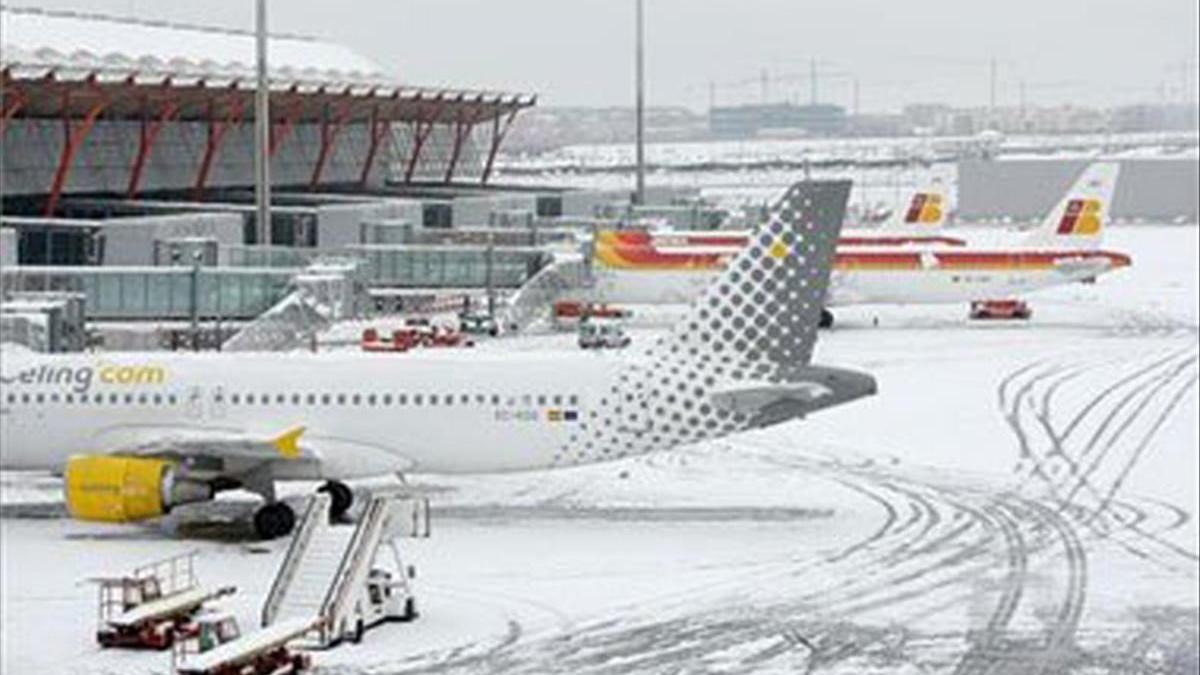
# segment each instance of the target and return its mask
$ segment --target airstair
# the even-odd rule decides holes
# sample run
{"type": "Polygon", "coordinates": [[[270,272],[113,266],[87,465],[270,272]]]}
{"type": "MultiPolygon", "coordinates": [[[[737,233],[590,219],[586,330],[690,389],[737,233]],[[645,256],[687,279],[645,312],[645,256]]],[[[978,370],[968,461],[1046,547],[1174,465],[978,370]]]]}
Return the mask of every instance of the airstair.
{"type": "Polygon", "coordinates": [[[510,299],[502,317],[501,325],[504,330],[510,332],[519,332],[523,331],[540,319],[548,319],[550,309],[556,301],[565,296],[590,290],[593,285],[589,262],[583,258],[569,258],[558,260],[545,267],[527,281],[510,299]]]}
{"type": "Polygon", "coordinates": [[[361,315],[369,300],[361,276],[360,263],[352,260],[330,259],[317,261],[294,277],[290,293],[227,340],[222,346],[222,351],[288,351],[310,347],[315,336],[327,329],[334,323],[361,315]]]}
{"type": "Polygon", "coordinates": [[[410,583],[412,570],[403,566],[395,542],[396,537],[427,537],[429,533],[427,500],[401,497],[395,494],[373,495],[355,527],[332,526],[328,520],[329,495],[319,494],[310,499],[263,607],[262,622],[264,627],[283,621],[317,619],[320,626],[305,646],[321,648],[330,647],[347,638],[360,640],[364,630],[385,620],[412,618],[415,614],[410,583]],[[391,571],[381,568],[380,547],[386,543],[393,549],[393,564],[391,571]]]}

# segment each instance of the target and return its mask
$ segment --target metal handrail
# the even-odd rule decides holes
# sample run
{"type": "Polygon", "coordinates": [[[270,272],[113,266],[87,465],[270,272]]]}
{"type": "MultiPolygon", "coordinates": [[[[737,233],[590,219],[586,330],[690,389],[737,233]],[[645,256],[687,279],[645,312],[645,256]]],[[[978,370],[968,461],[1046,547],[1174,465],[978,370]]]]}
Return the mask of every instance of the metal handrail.
{"type": "Polygon", "coordinates": [[[322,632],[326,638],[325,643],[330,641],[326,631],[338,631],[337,620],[343,610],[348,594],[345,589],[353,587],[349,582],[356,577],[369,548],[372,558],[375,551],[375,546],[364,546],[364,541],[382,531],[390,503],[388,498],[373,497],[354,533],[344,555],[337,572],[323,602],[320,615],[326,620],[322,627],[322,632]]]}

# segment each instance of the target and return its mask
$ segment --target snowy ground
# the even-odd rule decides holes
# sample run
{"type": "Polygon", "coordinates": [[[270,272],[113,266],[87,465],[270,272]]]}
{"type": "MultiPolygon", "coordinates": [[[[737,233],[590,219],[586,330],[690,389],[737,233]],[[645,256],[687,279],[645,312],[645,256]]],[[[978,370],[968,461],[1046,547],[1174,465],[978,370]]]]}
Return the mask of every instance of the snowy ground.
{"type": "MultiPolygon", "coordinates": [[[[837,329],[821,335],[818,361],[871,371],[881,390],[871,399],[763,432],[617,463],[538,474],[471,478],[413,477],[435,503],[434,536],[405,548],[418,570],[419,621],[376,629],[362,643],[315,655],[322,673],[1060,673],[1194,673],[1200,671],[1198,434],[1198,235],[1196,228],[1146,227],[1111,231],[1107,247],[1132,253],[1135,266],[1091,285],[1058,289],[1033,296],[1034,318],[1027,324],[970,324],[962,307],[839,309],[837,329]]],[[[219,537],[174,539],[157,527],[115,527],[76,523],[56,517],[57,482],[44,476],[5,474],[1,478],[2,673],[168,672],[166,654],[102,652],[93,644],[94,592],[80,580],[194,547],[203,580],[240,586],[229,607],[251,626],[286,543],[259,544],[219,537]]],[[[542,336],[482,346],[493,349],[570,348],[571,336],[542,336]]]]}

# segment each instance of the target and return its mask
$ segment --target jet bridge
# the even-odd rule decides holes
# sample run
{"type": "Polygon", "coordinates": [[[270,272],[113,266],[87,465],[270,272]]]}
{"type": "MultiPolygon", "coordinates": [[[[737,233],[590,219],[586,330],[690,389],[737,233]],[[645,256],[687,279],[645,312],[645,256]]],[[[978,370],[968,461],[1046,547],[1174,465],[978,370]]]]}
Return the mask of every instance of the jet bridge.
{"type": "Polygon", "coordinates": [[[283,621],[317,619],[318,627],[300,644],[314,648],[330,648],[345,639],[360,640],[365,630],[386,620],[408,620],[415,617],[415,604],[411,588],[412,568],[402,565],[396,540],[400,537],[429,537],[428,501],[424,499],[408,498],[395,494],[372,495],[355,527],[333,525],[329,521],[329,495],[319,494],[310,499],[263,606],[262,623],[265,628],[283,621]],[[379,549],[385,544],[392,550],[392,564],[388,566],[379,549]]]}

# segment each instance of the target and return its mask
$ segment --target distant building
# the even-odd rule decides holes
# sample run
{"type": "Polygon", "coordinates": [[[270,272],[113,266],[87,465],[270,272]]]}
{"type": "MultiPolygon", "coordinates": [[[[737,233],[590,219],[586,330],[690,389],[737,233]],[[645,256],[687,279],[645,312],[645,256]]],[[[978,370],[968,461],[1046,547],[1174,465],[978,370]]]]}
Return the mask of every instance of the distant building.
{"type": "Polygon", "coordinates": [[[830,104],[796,105],[788,103],[716,107],[709,110],[710,129],[714,136],[725,138],[752,138],[764,132],[797,131],[809,136],[834,136],[843,134],[847,127],[847,117],[845,109],[840,106],[830,104]]]}

